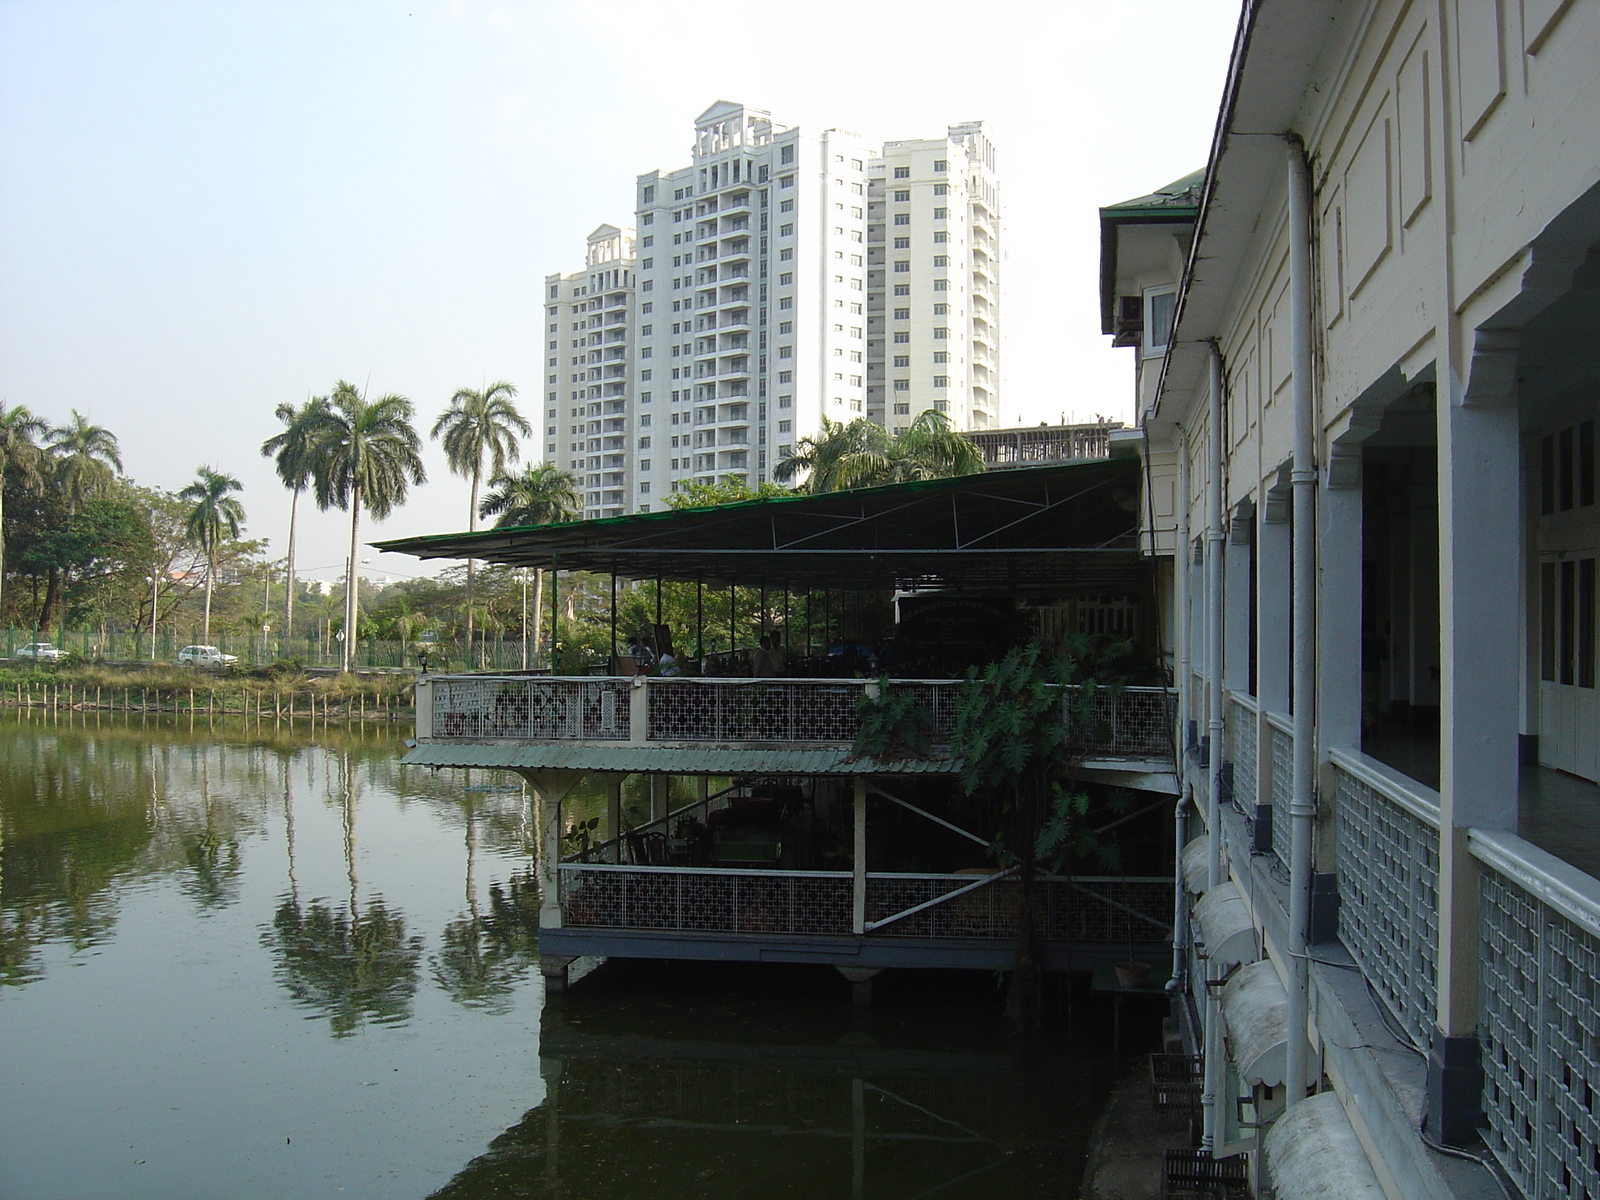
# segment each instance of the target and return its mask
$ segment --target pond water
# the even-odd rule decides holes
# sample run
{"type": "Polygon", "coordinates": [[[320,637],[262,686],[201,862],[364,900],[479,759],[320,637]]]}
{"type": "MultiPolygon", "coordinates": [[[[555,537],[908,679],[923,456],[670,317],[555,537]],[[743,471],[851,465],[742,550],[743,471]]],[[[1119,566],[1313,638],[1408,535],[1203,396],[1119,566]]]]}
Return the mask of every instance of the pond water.
{"type": "Polygon", "coordinates": [[[536,821],[514,778],[401,768],[401,728],[336,729],[39,712],[0,718],[0,1196],[15,1200],[79,1197],[745,1197],[1075,1196],[1090,1130],[1118,1065],[1108,1044],[1109,1011],[1080,993],[1066,1033],[1067,993],[1055,997],[1054,1033],[1023,1045],[1008,1035],[991,976],[887,974],[871,1011],[852,1009],[846,984],[827,968],[737,969],[612,962],[547,1003],[537,967],[536,821]]]}

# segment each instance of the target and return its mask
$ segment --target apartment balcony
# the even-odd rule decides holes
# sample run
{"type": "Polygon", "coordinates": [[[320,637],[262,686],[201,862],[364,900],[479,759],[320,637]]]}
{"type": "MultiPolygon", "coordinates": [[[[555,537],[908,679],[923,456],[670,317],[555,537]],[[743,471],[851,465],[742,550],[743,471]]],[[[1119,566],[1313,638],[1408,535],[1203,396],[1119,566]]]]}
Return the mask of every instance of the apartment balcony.
{"type": "Polygon", "coordinates": [[[751,328],[748,308],[740,308],[723,313],[717,324],[718,329],[738,330],[747,331],[751,328]]]}

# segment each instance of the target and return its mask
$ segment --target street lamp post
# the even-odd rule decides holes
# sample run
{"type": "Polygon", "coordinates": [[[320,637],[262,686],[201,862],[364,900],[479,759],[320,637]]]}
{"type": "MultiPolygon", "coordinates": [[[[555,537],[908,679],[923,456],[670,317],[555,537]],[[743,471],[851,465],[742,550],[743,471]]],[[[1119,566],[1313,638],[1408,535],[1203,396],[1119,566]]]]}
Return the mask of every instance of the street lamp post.
{"type": "Polygon", "coordinates": [[[528,594],[527,568],[524,567],[521,572],[522,594],[522,645],[521,662],[523,671],[527,671],[529,666],[528,594]]]}
{"type": "Polygon", "coordinates": [[[152,608],[150,619],[150,660],[153,664],[156,659],[156,634],[158,587],[159,573],[153,573],[147,580],[151,584],[152,608]]]}

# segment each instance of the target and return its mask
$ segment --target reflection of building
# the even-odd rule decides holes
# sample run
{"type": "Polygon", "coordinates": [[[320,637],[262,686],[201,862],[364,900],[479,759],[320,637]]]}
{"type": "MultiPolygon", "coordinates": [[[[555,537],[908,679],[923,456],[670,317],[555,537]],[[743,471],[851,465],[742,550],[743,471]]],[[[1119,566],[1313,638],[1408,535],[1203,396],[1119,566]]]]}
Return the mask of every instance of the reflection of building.
{"type": "Polygon", "coordinates": [[[1137,413],[1149,446],[1151,524],[1178,629],[1180,699],[1194,749],[1184,776],[1205,821],[1185,856],[1196,921],[1188,992],[1207,1057],[1207,1148],[1222,1156],[1266,1147],[1254,1170],[1279,1195],[1465,1196],[1496,1191],[1483,1173],[1429,1150],[1429,1140],[1487,1151],[1525,1197],[1600,1195],[1600,1010],[1594,981],[1600,954],[1600,703],[1596,422],[1600,417],[1600,95],[1593,82],[1600,13],[1590,6],[1526,2],[1419,6],[1269,0],[1247,6],[1208,169],[1147,198],[1103,210],[1105,330],[1136,350],[1137,413]]]}
{"type": "Polygon", "coordinates": [[[618,1197],[744,1194],[756,1186],[795,1196],[879,1195],[888,1176],[897,1195],[933,1194],[968,1181],[992,1195],[1025,1194],[1032,1180],[1078,1173],[1082,1142],[1104,1093],[1112,1049],[1046,1043],[1023,1071],[1003,1046],[998,1014],[961,1006],[932,1015],[962,1022],[963,1051],[930,1047],[950,1037],[949,1024],[936,1024],[933,1037],[896,1029],[895,1044],[884,1044],[852,1023],[831,992],[802,977],[789,976],[789,986],[732,1009],[706,988],[681,994],[651,978],[651,1004],[613,1008],[581,993],[544,1009],[538,1035],[545,1098],[435,1194],[440,1199],[484,1195],[618,1197]],[[720,1162],[739,1180],[737,1189],[720,1189],[712,1178],[720,1162]]]}
{"type": "MultiPolygon", "coordinates": [[[[606,523],[411,539],[383,547],[426,557],[455,557],[673,581],[694,589],[693,614],[749,606],[736,655],[706,654],[700,627],[670,632],[685,673],[677,677],[433,676],[419,682],[417,742],[405,761],[421,765],[494,767],[521,771],[541,796],[546,848],[566,847],[566,862],[547,854],[540,952],[554,980],[574,956],[829,962],[862,982],[886,966],[1004,968],[1014,961],[1019,885],[1014,869],[996,869],[972,806],[958,790],[951,744],[961,671],[1036,638],[1057,646],[1073,633],[1132,634],[1155,654],[1162,622],[1136,539],[1141,464],[1124,457],[829,494],[773,498],[729,508],[641,514],[606,523]],[[889,675],[888,694],[913,712],[927,746],[856,754],[864,702],[884,695],[880,675],[889,675]],[[584,774],[603,779],[609,796],[597,830],[579,830],[565,798],[584,774]],[[749,643],[776,627],[789,643],[787,672],[753,679],[749,643]],[[623,828],[622,781],[631,774],[652,779],[650,820],[623,828]],[[691,781],[698,798],[671,812],[667,798],[672,777],[691,781]],[[866,631],[861,614],[877,597],[885,627],[866,631]],[[885,597],[900,591],[898,626],[885,597]],[[782,618],[803,600],[804,621],[782,618]]],[[[1043,879],[1037,908],[1044,963],[1053,970],[1126,955],[1130,944],[1154,944],[1170,934],[1171,822],[1160,815],[1174,789],[1172,711],[1162,669],[1152,666],[1126,690],[1092,692],[1093,714],[1076,714],[1064,690],[1060,718],[1082,756],[1080,780],[1150,790],[1139,833],[1149,851],[1139,874],[1043,879]]]]}

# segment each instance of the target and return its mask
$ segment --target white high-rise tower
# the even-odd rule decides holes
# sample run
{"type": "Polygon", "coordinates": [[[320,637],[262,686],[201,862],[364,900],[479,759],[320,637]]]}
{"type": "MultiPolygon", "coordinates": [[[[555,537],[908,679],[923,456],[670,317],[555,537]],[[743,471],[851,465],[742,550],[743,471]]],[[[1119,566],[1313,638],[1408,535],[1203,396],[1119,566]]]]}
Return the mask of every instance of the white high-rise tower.
{"type": "Polygon", "coordinates": [[[546,277],[546,320],[549,351],[546,458],[580,475],[587,517],[651,510],[688,483],[764,482],[800,438],[817,433],[823,422],[866,417],[896,430],[925,408],[946,412],[957,429],[988,428],[997,422],[998,199],[993,148],[978,123],[952,126],[943,140],[891,142],[881,150],[840,129],[812,134],[776,123],[768,112],[720,101],[697,118],[692,163],[675,171],[653,171],[637,177],[635,232],[604,225],[591,234],[585,271],[546,277]]]}

